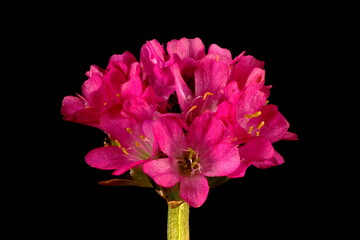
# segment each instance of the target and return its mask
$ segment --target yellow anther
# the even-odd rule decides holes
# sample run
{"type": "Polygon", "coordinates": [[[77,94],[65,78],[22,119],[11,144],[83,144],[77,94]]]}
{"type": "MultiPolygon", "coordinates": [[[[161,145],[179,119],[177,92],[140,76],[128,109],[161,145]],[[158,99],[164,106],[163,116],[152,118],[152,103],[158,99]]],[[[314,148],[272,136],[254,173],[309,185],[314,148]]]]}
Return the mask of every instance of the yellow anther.
{"type": "Polygon", "coordinates": [[[195,168],[194,167],[197,163],[197,161],[195,161],[191,163],[191,168],[195,168]]]}
{"type": "Polygon", "coordinates": [[[269,102],[269,100],[266,100],[266,106],[269,102]]]}
{"type": "Polygon", "coordinates": [[[206,92],[203,97],[203,100],[205,100],[208,95],[214,95],[214,94],[210,92],[206,92]]]}
{"type": "Polygon", "coordinates": [[[118,93],[117,92],[116,97],[121,97],[121,95],[122,94],[118,93]]]}
{"type": "Polygon", "coordinates": [[[118,140],[114,140],[115,145],[119,147],[120,149],[121,147],[121,145],[119,141],[118,140]]]}
{"type": "Polygon", "coordinates": [[[127,129],[126,127],[126,131],[131,134],[132,134],[132,129],[128,127],[127,129]]]}
{"type": "Polygon", "coordinates": [[[259,112],[256,112],[252,114],[247,114],[243,116],[246,118],[254,118],[260,116],[262,112],[261,111],[257,111],[259,112]]]}
{"type": "Polygon", "coordinates": [[[125,155],[129,155],[128,151],[123,147],[121,147],[122,150],[125,155]]]}
{"type": "Polygon", "coordinates": [[[146,137],[142,135],[138,136],[143,140],[147,139],[146,138],[146,137]]]}
{"type": "Polygon", "coordinates": [[[140,147],[141,146],[139,142],[135,142],[135,146],[138,147],[140,147]]]}
{"type": "Polygon", "coordinates": [[[260,136],[260,132],[258,131],[256,131],[256,136],[260,136]]]}
{"type": "Polygon", "coordinates": [[[265,122],[266,121],[264,121],[260,122],[260,123],[257,127],[257,129],[260,129],[264,126],[265,122]]]}
{"type": "Polygon", "coordinates": [[[188,112],[188,113],[192,111],[198,107],[195,105],[193,106],[192,106],[188,112]]]}
{"type": "Polygon", "coordinates": [[[92,108],[90,106],[86,106],[85,108],[92,108]]]}
{"type": "Polygon", "coordinates": [[[252,132],[254,127],[252,126],[250,126],[248,132],[250,135],[252,132]]]}
{"type": "Polygon", "coordinates": [[[106,102],[104,102],[103,105],[105,106],[109,103],[106,102]]]}

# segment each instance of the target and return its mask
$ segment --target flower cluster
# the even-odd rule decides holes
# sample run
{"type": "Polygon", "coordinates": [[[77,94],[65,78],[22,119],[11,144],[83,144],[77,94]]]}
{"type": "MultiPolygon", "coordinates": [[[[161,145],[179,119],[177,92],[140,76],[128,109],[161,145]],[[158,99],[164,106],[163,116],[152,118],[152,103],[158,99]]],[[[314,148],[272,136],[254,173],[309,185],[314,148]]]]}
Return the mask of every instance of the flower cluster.
{"type": "Polygon", "coordinates": [[[176,186],[179,192],[179,196],[191,206],[198,207],[205,203],[209,190],[209,179],[216,177],[238,178],[243,177],[247,168],[252,165],[258,168],[269,168],[283,163],[284,159],[273,147],[272,143],[282,140],[296,140],[297,135],[288,131],[289,124],[276,106],[268,103],[271,86],[264,85],[265,81],[264,62],[243,53],[233,59],[230,51],[215,44],[210,45],[207,52],[202,41],[198,38],[192,39],[184,38],[168,42],[165,47],[156,40],[147,41],[141,48],[139,61],[129,52],[112,56],[106,69],[93,65],[86,74],[88,78],[82,86],[82,95],[74,96],[66,96],[63,100],[61,112],[66,120],[99,128],[107,134],[109,140],[104,146],[91,150],[84,159],[90,166],[105,170],[113,170],[113,175],[121,175],[131,169],[141,171],[158,187],[165,189],[176,186]]]}

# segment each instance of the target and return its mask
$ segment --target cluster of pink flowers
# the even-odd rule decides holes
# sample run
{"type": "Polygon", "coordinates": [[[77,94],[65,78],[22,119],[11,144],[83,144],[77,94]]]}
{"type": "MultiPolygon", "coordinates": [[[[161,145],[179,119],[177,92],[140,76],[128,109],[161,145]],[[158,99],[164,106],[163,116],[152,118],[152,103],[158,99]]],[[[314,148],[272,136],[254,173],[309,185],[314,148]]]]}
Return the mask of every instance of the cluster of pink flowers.
{"type": "Polygon", "coordinates": [[[247,168],[252,165],[258,168],[267,168],[281,164],[285,161],[271,144],[280,140],[297,140],[296,134],[289,132],[289,123],[274,105],[267,103],[271,86],[264,85],[265,79],[264,62],[243,53],[234,58],[229,50],[212,43],[206,53],[204,43],[199,38],[191,39],[183,38],[168,42],[165,47],[156,40],[147,41],[142,47],[139,61],[129,52],[112,56],[106,69],[93,65],[86,74],[88,78],[82,86],[82,95],[64,97],[61,111],[65,120],[88,125],[101,129],[108,135],[112,143],[92,150],[86,155],[85,160],[90,166],[105,170],[114,170],[113,175],[120,175],[132,169],[141,170],[158,185],[164,188],[179,187],[179,196],[191,206],[198,207],[205,203],[209,190],[209,177],[223,177],[234,178],[243,177],[247,168]]]}

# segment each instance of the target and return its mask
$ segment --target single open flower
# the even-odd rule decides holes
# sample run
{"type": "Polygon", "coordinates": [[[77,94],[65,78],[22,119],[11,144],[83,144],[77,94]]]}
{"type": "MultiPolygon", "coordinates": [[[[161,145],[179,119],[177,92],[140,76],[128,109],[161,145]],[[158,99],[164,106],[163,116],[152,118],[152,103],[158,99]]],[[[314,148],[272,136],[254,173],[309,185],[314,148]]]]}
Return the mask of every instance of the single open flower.
{"type": "Polygon", "coordinates": [[[222,176],[226,176],[233,172],[239,166],[240,162],[239,154],[235,144],[230,143],[229,135],[225,126],[222,121],[213,116],[211,112],[208,111],[194,119],[187,134],[184,133],[185,130],[180,120],[174,117],[161,117],[154,122],[154,133],[155,139],[158,143],[161,150],[166,156],[166,157],[146,162],[143,169],[145,173],[152,177],[157,184],[166,188],[172,187],[178,183],[180,184],[180,197],[194,207],[198,207],[202,205],[206,199],[208,194],[209,188],[208,182],[206,177],[222,176]]]}

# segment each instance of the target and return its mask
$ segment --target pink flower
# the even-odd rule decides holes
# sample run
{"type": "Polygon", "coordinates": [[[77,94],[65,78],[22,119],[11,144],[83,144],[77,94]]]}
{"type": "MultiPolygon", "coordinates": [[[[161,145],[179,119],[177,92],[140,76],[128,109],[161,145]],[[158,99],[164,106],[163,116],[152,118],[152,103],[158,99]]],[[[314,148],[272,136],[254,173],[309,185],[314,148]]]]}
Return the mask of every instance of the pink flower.
{"type": "Polygon", "coordinates": [[[121,55],[113,55],[110,60],[108,66],[105,70],[95,65],[91,66],[90,71],[85,74],[90,78],[82,85],[82,95],[74,96],[68,96],[63,99],[61,112],[65,120],[84,124],[97,127],[100,127],[99,120],[101,114],[115,105],[124,103],[124,101],[143,94],[143,84],[140,78],[140,67],[132,53],[126,52],[121,55]]]}
{"type": "Polygon", "coordinates": [[[100,128],[106,133],[111,142],[105,146],[94,149],[86,155],[85,160],[90,166],[105,170],[113,170],[113,175],[120,175],[135,168],[148,179],[153,178],[152,183],[161,189],[179,187],[179,196],[193,207],[200,207],[205,201],[209,191],[208,177],[223,177],[234,178],[243,177],[248,167],[267,168],[284,163],[284,158],[273,148],[273,143],[282,140],[297,140],[297,135],[288,131],[290,125],[274,104],[268,104],[271,86],[265,86],[265,77],[264,62],[242,53],[233,59],[230,51],[215,44],[210,45],[207,51],[200,38],[191,39],[170,40],[165,47],[156,40],[147,41],[140,50],[140,62],[129,52],[112,56],[106,70],[92,65],[87,75],[89,79],[82,85],[82,95],[65,97],[61,109],[64,119],[100,128]]]}
{"type": "Polygon", "coordinates": [[[137,122],[134,118],[130,118],[124,117],[114,111],[109,111],[101,116],[101,127],[109,136],[115,146],[110,146],[100,147],[92,150],[86,155],[85,159],[88,164],[93,167],[105,170],[114,170],[113,175],[120,175],[134,167],[138,166],[157,155],[157,146],[154,142],[154,138],[152,128],[152,120],[145,120],[141,122],[137,122]]]}
{"type": "Polygon", "coordinates": [[[235,145],[230,143],[228,133],[225,125],[210,112],[208,111],[195,118],[188,130],[188,134],[185,134],[186,130],[180,120],[174,117],[165,116],[156,120],[154,124],[154,135],[162,152],[167,155],[166,157],[150,161],[145,163],[143,168],[144,172],[154,179],[155,182],[161,186],[168,188],[180,183],[180,197],[194,207],[198,207],[202,205],[206,199],[208,194],[209,188],[208,182],[206,177],[222,176],[226,176],[234,171],[239,166],[240,160],[238,151],[235,145]]]}

